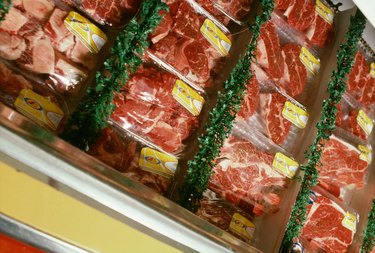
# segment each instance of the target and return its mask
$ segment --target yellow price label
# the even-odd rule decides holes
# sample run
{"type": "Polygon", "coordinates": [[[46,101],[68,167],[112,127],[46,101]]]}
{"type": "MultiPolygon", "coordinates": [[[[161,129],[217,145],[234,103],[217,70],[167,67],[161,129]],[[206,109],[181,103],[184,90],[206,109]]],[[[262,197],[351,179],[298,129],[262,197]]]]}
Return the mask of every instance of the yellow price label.
{"type": "Polygon", "coordinates": [[[354,233],[356,232],[356,229],[357,219],[355,215],[347,211],[342,221],[342,225],[354,233]]]}
{"type": "Polygon", "coordinates": [[[309,115],[307,111],[294,104],[289,101],[286,101],[284,105],[282,113],[283,117],[288,120],[296,126],[302,129],[306,127],[309,117],[309,115]]]}
{"type": "Polygon", "coordinates": [[[64,117],[64,113],[62,109],[56,104],[50,101],[44,97],[40,95],[29,89],[22,89],[14,104],[17,110],[40,125],[48,128],[54,131],[58,128],[61,121],[64,117]]]}
{"type": "Polygon", "coordinates": [[[201,32],[204,37],[208,40],[211,45],[215,47],[220,53],[221,55],[226,56],[227,56],[230,50],[232,44],[228,37],[214,24],[214,22],[209,19],[206,19],[200,29],[201,32]]]}
{"type": "Polygon", "coordinates": [[[322,2],[319,0],[317,0],[316,3],[315,11],[317,12],[319,16],[321,16],[324,20],[330,24],[332,24],[333,23],[334,15],[333,11],[329,8],[322,2]]]}
{"type": "Polygon", "coordinates": [[[80,41],[89,49],[91,53],[98,53],[108,40],[107,36],[96,26],[90,22],[90,21],[79,14],[73,11],[71,11],[64,21],[66,28],[79,38],[80,41]]]}
{"type": "Polygon", "coordinates": [[[229,227],[230,231],[231,231],[237,234],[243,238],[247,240],[251,240],[253,237],[253,236],[255,229],[255,225],[250,221],[238,213],[235,213],[232,217],[232,219],[229,227]]]}
{"type": "Polygon", "coordinates": [[[169,178],[173,176],[177,168],[178,162],[178,160],[174,157],[160,152],[150,148],[142,148],[141,153],[139,161],[139,166],[144,170],[167,177],[169,178]]]}
{"type": "Polygon", "coordinates": [[[202,109],[205,102],[204,98],[187,85],[187,84],[180,80],[176,80],[175,85],[172,92],[173,97],[185,108],[189,111],[192,115],[197,116],[200,114],[202,109]]]}
{"type": "Polygon", "coordinates": [[[275,155],[272,165],[273,169],[283,175],[291,179],[295,176],[298,170],[299,166],[299,164],[295,161],[287,156],[279,152],[275,155]]]}
{"type": "Polygon", "coordinates": [[[307,48],[303,47],[302,46],[301,51],[299,56],[301,61],[305,66],[313,75],[317,75],[318,71],[319,73],[320,65],[320,60],[315,57],[307,48]]]}
{"type": "Polygon", "coordinates": [[[371,119],[368,116],[363,110],[359,110],[356,120],[359,125],[363,130],[366,134],[366,136],[369,136],[371,134],[373,127],[373,123],[371,119]]]}
{"type": "Polygon", "coordinates": [[[360,152],[360,156],[359,156],[361,160],[363,160],[369,163],[370,164],[372,160],[372,151],[371,146],[358,145],[358,148],[360,152]]]}
{"type": "Polygon", "coordinates": [[[375,63],[371,63],[370,68],[370,73],[371,77],[375,78],[375,63]]]}

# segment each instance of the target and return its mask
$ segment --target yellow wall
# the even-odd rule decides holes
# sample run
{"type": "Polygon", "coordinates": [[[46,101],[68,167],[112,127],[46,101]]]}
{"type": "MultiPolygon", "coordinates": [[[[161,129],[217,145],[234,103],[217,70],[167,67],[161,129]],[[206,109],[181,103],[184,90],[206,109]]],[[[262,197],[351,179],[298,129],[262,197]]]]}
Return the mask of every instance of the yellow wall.
{"type": "Polygon", "coordinates": [[[66,241],[71,242],[83,248],[97,252],[114,253],[120,252],[143,253],[141,252],[166,253],[175,253],[180,251],[132,228],[100,212],[81,202],[58,191],[53,188],[38,181],[23,173],[18,172],[14,169],[0,161],[0,212],[5,214],[57,237],[62,238],[66,241]]]}

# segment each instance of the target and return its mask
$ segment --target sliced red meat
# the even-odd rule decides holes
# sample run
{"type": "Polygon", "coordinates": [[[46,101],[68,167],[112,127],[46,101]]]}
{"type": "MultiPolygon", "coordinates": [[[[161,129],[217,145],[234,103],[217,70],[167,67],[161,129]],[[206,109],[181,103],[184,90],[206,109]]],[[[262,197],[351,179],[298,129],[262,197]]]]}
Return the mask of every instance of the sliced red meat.
{"type": "Polygon", "coordinates": [[[375,77],[373,77],[369,74],[368,73],[366,84],[363,95],[360,100],[366,107],[375,103],[375,77]]]}
{"type": "Polygon", "coordinates": [[[28,51],[24,54],[22,58],[19,62],[23,67],[31,71],[38,73],[49,74],[54,72],[55,64],[55,53],[53,48],[49,39],[44,37],[34,41],[34,46],[28,48],[28,51]]]}
{"type": "Polygon", "coordinates": [[[200,32],[200,21],[198,16],[190,5],[190,4],[185,1],[181,1],[179,8],[175,17],[174,18],[175,24],[174,22],[173,30],[175,33],[182,37],[184,37],[189,39],[193,39],[197,38],[197,37],[200,32]]]}
{"type": "Polygon", "coordinates": [[[219,21],[223,24],[226,25],[230,22],[230,18],[229,18],[222,12],[217,8],[214,6],[213,1],[209,0],[197,0],[196,2],[198,3],[213,16],[219,21]]]}
{"type": "Polygon", "coordinates": [[[315,16],[314,20],[312,24],[306,31],[306,35],[309,40],[311,44],[322,48],[323,47],[329,42],[333,32],[333,26],[325,20],[319,15],[315,12],[315,16]]]}
{"type": "Polygon", "coordinates": [[[303,227],[301,237],[319,246],[324,252],[339,253],[346,253],[353,240],[354,234],[351,230],[341,225],[346,213],[338,204],[327,198],[319,194],[316,194],[316,199],[313,204],[308,206],[308,214],[307,219],[303,227]]]}
{"type": "Polygon", "coordinates": [[[31,83],[28,81],[22,76],[15,73],[10,69],[2,62],[0,62],[0,91],[12,96],[17,97],[22,89],[31,89],[32,87],[31,83]]]}
{"type": "Polygon", "coordinates": [[[214,172],[209,181],[209,187],[227,200],[237,205],[251,207],[254,214],[259,215],[272,210],[277,210],[281,200],[278,194],[286,186],[286,182],[285,178],[272,169],[273,156],[261,151],[257,149],[249,142],[231,136],[225,142],[221,150],[219,158],[217,158],[214,172]]]}
{"type": "Polygon", "coordinates": [[[287,101],[285,97],[278,93],[270,93],[264,94],[260,94],[260,102],[261,114],[264,119],[267,129],[268,135],[273,142],[277,144],[282,144],[286,139],[289,134],[292,124],[291,122],[286,119],[282,116],[282,112],[285,102],[287,101]]]}
{"type": "Polygon", "coordinates": [[[366,170],[367,172],[368,163],[360,159],[360,152],[353,146],[338,138],[334,136],[331,136],[329,141],[326,144],[322,156],[321,160],[322,166],[317,167],[319,174],[319,181],[326,185],[333,186],[340,188],[346,187],[352,185],[359,189],[363,188],[365,180],[366,170]]]}
{"type": "Polygon", "coordinates": [[[28,19],[26,15],[19,10],[13,7],[11,7],[6,15],[4,20],[2,21],[0,25],[0,29],[13,34],[17,34],[21,27],[25,25],[28,21],[28,19]]]}
{"type": "Polygon", "coordinates": [[[224,11],[232,17],[238,20],[240,20],[246,16],[250,11],[252,0],[213,0],[217,5],[221,7],[224,11]]]}
{"type": "Polygon", "coordinates": [[[164,15],[163,19],[159,25],[155,30],[153,34],[150,36],[151,38],[152,43],[155,44],[157,43],[164,38],[169,34],[172,28],[173,22],[172,18],[168,12],[164,11],[160,11],[160,15],[164,15]]]}
{"type": "Polygon", "coordinates": [[[65,18],[67,17],[68,13],[60,9],[56,8],[45,26],[44,30],[46,34],[50,39],[54,48],[60,52],[65,54],[69,59],[90,69],[94,68],[97,63],[97,56],[89,51],[89,50],[80,40],[80,39],[67,29],[64,23],[65,18]]]}
{"type": "Polygon", "coordinates": [[[276,9],[280,10],[284,10],[283,11],[287,9],[291,6],[295,4],[294,2],[297,0],[275,0],[276,8],[276,9]]]}
{"type": "Polygon", "coordinates": [[[348,76],[347,89],[347,91],[351,94],[358,100],[363,96],[364,88],[366,84],[368,74],[370,73],[370,69],[363,54],[359,52],[357,52],[355,57],[355,61],[352,69],[348,76]]]}
{"type": "Polygon", "coordinates": [[[0,30],[0,56],[5,59],[10,60],[16,60],[20,58],[26,49],[26,44],[24,39],[20,37],[15,35],[11,35],[8,33],[0,30]]]}
{"type": "Polygon", "coordinates": [[[135,14],[139,6],[140,1],[132,0],[80,0],[80,7],[86,12],[94,19],[100,23],[104,24],[115,25],[119,25],[124,17],[128,15],[130,17],[135,14]]]}
{"type": "Polygon", "coordinates": [[[356,110],[352,110],[349,114],[349,123],[348,130],[354,135],[364,140],[368,139],[367,138],[367,135],[358,123],[357,121],[358,111],[356,110]]]}
{"type": "Polygon", "coordinates": [[[297,44],[287,43],[289,44],[284,45],[282,51],[282,55],[284,59],[286,68],[285,74],[280,82],[275,83],[285,90],[290,96],[295,97],[299,96],[303,92],[306,85],[307,79],[307,72],[306,68],[301,61],[299,55],[302,47],[297,44]]]}
{"type": "Polygon", "coordinates": [[[284,62],[281,51],[279,38],[276,29],[274,22],[269,21],[262,26],[260,35],[258,39],[257,54],[257,61],[260,66],[265,69],[265,70],[271,78],[275,80],[279,80],[282,76],[284,72],[284,62]]]}
{"type": "Polygon", "coordinates": [[[314,20],[315,16],[315,2],[311,0],[295,0],[293,5],[290,5],[288,9],[285,14],[286,15],[288,19],[288,23],[293,27],[300,31],[304,31],[311,26],[314,20]]]}
{"type": "Polygon", "coordinates": [[[337,107],[338,111],[336,117],[336,126],[341,127],[343,124],[343,114],[341,104],[338,104],[337,107]]]}
{"type": "Polygon", "coordinates": [[[55,6],[54,2],[51,0],[23,0],[23,7],[27,13],[34,17],[34,18],[43,20],[48,19],[53,10],[55,6]]]}
{"type": "Polygon", "coordinates": [[[136,148],[137,147],[137,143],[133,141],[126,143],[120,138],[116,132],[109,128],[105,128],[96,143],[90,147],[89,154],[95,157],[132,179],[139,182],[160,193],[165,193],[169,187],[170,183],[170,180],[159,175],[143,170],[139,168],[139,157],[140,155],[136,148]]]}
{"type": "Polygon", "coordinates": [[[251,116],[257,111],[259,100],[259,85],[257,79],[257,78],[254,73],[252,78],[248,84],[247,85],[247,92],[244,96],[240,109],[237,115],[238,118],[247,119],[251,116]]]}

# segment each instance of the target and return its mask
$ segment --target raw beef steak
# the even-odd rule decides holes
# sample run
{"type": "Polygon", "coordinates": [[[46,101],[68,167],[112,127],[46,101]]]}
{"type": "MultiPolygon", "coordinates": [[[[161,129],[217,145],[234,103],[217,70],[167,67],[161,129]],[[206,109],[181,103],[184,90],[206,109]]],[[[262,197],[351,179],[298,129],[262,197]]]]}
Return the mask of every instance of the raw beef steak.
{"type": "Polygon", "coordinates": [[[304,31],[311,26],[314,20],[315,16],[315,2],[311,0],[295,0],[291,6],[290,4],[287,10],[286,9],[285,15],[287,16],[288,22],[290,25],[298,30],[303,32],[304,31]]]}
{"type": "Polygon", "coordinates": [[[323,47],[328,44],[332,36],[333,32],[333,25],[329,23],[325,20],[319,15],[315,11],[315,17],[313,22],[311,26],[305,32],[306,36],[312,45],[315,45],[322,48],[323,47]]]}
{"type": "Polygon", "coordinates": [[[277,81],[283,76],[284,72],[284,60],[283,58],[278,35],[276,31],[276,27],[274,23],[269,21],[263,25],[261,29],[260,35],[258,39],[257,54],[257,62],[267,73],[272,79],[277,81]]]}
{"type": "Polygon", "coordinates": [[[197,0],[196,2],[198,3],[213,16],[219,21],[223,24],[226,25],[230,22],[230,18],[228,17],[221,11],[216,7],[214,5],[212,0],[197,0]]]}
{"type": "Polygon", "coordinates": [[[179,152],[183,146],[182,142],[190,136],[192,129],[196,128],[198,124],[197,116],[195,117],[173,98],[172,91],[177,79],[172,75],[166,72],[157,70],[153,68],[140,68],[131,78],[122,93],[117,95],[115,102],[117,107],[112,115],[112,119],[125,128],[129,129],[139,135],[147,138],[152,142],[163,149],[167,152],[179,152]]]}
{"type": "Polygon", "coordinates": [[[66,4],[80,8],[91,16],[93,19],[102,24],[112,25],[119,26],[124,18],[129,19],[137,12],[141,1],[135,0],[63,0],[66,4]]]}
{"type": "Polygon", "coordinates": [[[250,11],[252,0],[211,0],[215,3],[226,13],[235,19],[240,20],[246,16],[250,11]]]}
{"type": "Polygon", "coordinates": [[[342,220],[344,219],[346,212],[337,204],[331,200],[317,193],[314,203],[308,206],[308,214],[307,219],[303,227],[301,237],[316,245],[325,252],[330,253],[343,253],[347,252],[348,248],[351,244],[353,240],[354,234],[352,231],[342,225],[342,220]]]}
{"type": "Polygon", "coordinates": [[[273,142],[277,144],[282,144],[286,139],[290,132],[292,124],[291,122],[287,120],[282,116],[282,112],[285,102],[287,101],[285,97],[278,93],[261,93],[260,96],[260,106],[261,114],[265,122],[268,134],[268,135],[273,142]]]}
{"type": "Polygon", "coordinates": [[[206,18],[200,14],[197,14],[187,1],[177,0],[167,2],[171,10],[164,18],[162,22],[151,37],[153,44],[149,50],[162,60],[171,65],[187,78],[196,84],[202,87],[208,87],[212,85],[211,73],[217,73],[221,66],[220,61],[222,57],[218,51],[205,39],[200,31],[200,28],[206,18]]]}
{"type": "Polygon", "coordinates": [[[249,83],[247,85],[247,92],[244,96],[240,109],[237,115],[237,119],[243,119],[245,120],[252,116],[257,110],[258,109],[259,97],[259,85],[257,79],[257,78],[254,73],[253,76],[249,83]]]}
{"type": "Polygon", "coordinates": [[[367,106],[375,103],[375,77],[370,76],[370,66],[366,61],[365,57],[361,52],[357,52],[355,57],[355,61],[352,69],[348,76],[347,88],[347,92],[353,96],[356,100],[362,103],[367,106]]]}
{"type": "Polygon", "coordinates": [[[140,155],[137,151],[137,143],[133,141],[126,143],[121,139],[115,131],[110,128],[105,128],[96,143],[90,147],[89,154],[93,156],[117,170],[126,176],[145,185],[159,193],[165,193],[169,187],[170,183],[170,180],[164,177],[141,169],[138,164],[140,155]]]}
{"type": "Polygon", "coordinates": [[[285,68],[284,74],[282,78],[279,82],[276,82],[276,84],[285,90],[289,95],[293,97],[297,97],[304,91],[307,81],[307,72],[306,68],[301,61],[299,56],[301,51],[301,47],[297,44],[288,43],[283,46],[282,51],[282,55],[285,62],[286,70],[285,68]]]}
{"type": "Polygon", "coordinates": [[[244,208],[252,208],[252,212],[257,215],[261,215],[265,212],[273,211],[277,210],[281,201],[279,194],[286,186],[286,181],[284,177],[272,169],[273,156],[257,149],[249,142],[231,136],[225,142],[221,150],[220,156],[216,160],[216,165],[214,169],[214,173],[211,177],[209,184],[210,189],[214,191],[229,201],[244,208]]]}
{"type": "MultiPolygon", "coordinates": [[[[359,189],[364,188],[365,176],[367,172],[368,163],[365,161],[360,159],[360,152],[353,146],[341,140],[335,136],[331,136],[329,141],[326,143],[321,160],[322,165],[317,167],[319,174],[319,183],[330,191],[330,189],[339,189],[344,187],[353,186],[359,189]]],[[[336,191],[334,195],[338,195],[336,191]]]]}

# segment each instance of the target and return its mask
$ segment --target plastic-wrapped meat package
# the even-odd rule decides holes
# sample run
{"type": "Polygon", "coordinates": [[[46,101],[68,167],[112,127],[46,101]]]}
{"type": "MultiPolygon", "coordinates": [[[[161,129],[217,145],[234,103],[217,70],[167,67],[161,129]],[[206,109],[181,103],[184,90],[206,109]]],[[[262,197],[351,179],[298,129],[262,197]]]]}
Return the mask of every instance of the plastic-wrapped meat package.
{"type": "Polygon", "coordinates": [[[107,39],[104,33],[86,19],[75,12],[63,9],[59,6],[55,6],[54,2],[49,0],[38,0],[36,4],[38,5],[38,10],[34,5],[29,6],[32,1],[12,1],[13,5],[0,26],[0,56],[7,60],[14,61],[22,68],[38,74],[43,78],[56,90],[61,93],[78,93],[83,87],[82,83],[88,75],[88,72],[96,66],[98,57],[98,53],[105,43],[107,39]],[[82,28],[82,23],[88,25],[88,31],[82,28]],[[91,39],[95,36],[95,40],[91,39]]]}
{"type": "Polygon", "coordinates": [[[338,111],[336,119],[336,126],[342,129],[349,134],[361,139],[365,141],[369,141],[371,136],[374,123],[374,117],[373,112],[369,111],[362,107],[359,103],[355,103],[355,101],[350,101],[350,98],[344,95],[344,97],[341,102],[337,107],[338,111]]]}
{"type": "Polygon", "coordinates": [[[273,167],[274,155],[257,148],[249,141],[231,134],[222,147],[220,155],[216,158],[212,176],[209,182],[209,188],[216,193],[230,202],[253,214],[258,215],[277,211],[281,202],[281,195],[283,191],[287,186],[287,178],[276,171],[273,167]]]}
{"type": "Polygon", "coordinates": [[[292,97],[302,102],[311,98],[311,93],[316,91],[318,85],[313,85],[320,68],[320,61],[315,52],[303,38],[285,26],[284,21],[273,12],[271,20],[266,23],[262,26],[260,35],[258,39],[258,43],[256,55],[257,59],[257,63],[266,73],[270,79],[274,82],[276,86],[283,90],[292,97]]]}
{"type": "Polygon", "coordinates": [[[213,82],[212,75],[217,74],[223,65],[224,56],[228,55],[231,44],[227,29],[217,21],[209,19],[206,17],[207,12],[194,2],[190,0],[176,0],[167,2],[171,12],[166,13],[163,20],[151,37],[152,45],[148,51],[148,56],[175,74],[194,88],[201,91],[205,88],[212,87],[213,82]]]}
{"type": "Polygon", "coordinates": [[[246,242],[252,242],[255,230],[255,226],[252,221],[254,218],[237,207],[228,202],[223,199],[219,198],[215,193],[209,190],[206,190],[200,203],[200,207],[196,213],[196,215],[205,220],[228,232],[246,242]]]}
{"type": "Polygon", "coordinates": [[[67,112],[66,104],[59,96],[47,88],[24,77],[17,69],[3,61],[0,61],[0,101],[16,109],[25,116],[33,121],[49,130],[56,131],[60,130],[66,118],[67,112]]]}
{"type": "Polygon", "coordinates": [[[104,25],[115,26],[123,25],[133,17],[137,12],[141,1],[135,0],[60,0],[71,6],[77,7],[83,11],[93,19],[99,23],[104,25]]]}
{"type": "Polygon", "coordinates": [[[277,12],[280,12],[286,19],[290,26],[303,33],[312,45],[322,48],[326,46],[331,40],[333,35],[335,10],[332,8],[332,4],[330,1],[320,0],[302,0],[298,1],[280,0],[275,0],[277,12]]]}
{"type": "Polygon", "coordinates": [[[332,135],[325,145],[320,163],[323,165],[316,167],[319,172],[319,177],[318,179],[319,185],[340,199],[347,200],[351,191],[363,188],[366,182],[367,176],[367,169],[371,160],[371,150],[364,145],[359,145],[355,146],[340,138],[335,135],[332,135]]]}
{"type": "Polygon", "coordinates": [[[348,250],[353,241],[357,225],[359,219],[357,213],[344,205],[338,200],[334,198],[319,188],[314,188],[311,192],[310,203],[307,209],[308,213],[307,218],[303,227],[300,238],[305,247],[309,249],[307,252],[343,253],[348,252],[348,250]]]}
{"type": "MultiPolygon", "coordinates": [[[[106,127],[103,131],[101,135],[98,139],[95,144],[91,146],[88,152],[91,155],[117,170],[126,176],[145,185],[159,193],[164,194],[169,188],[171,181],[171,176],[161,175],[161,171],[151,170],[153,168],[141,167],[145,165],[139,161],[145,158],[141,155],[147,148],[137,142],[136,140],[129,136],[122,134],[121,135],[115,130],[110,127],[106,127]]],[[[157,156],[153,157],[149,155],[149,159],[157,159],[157,156]]]]}
{"type": "Polygon", "coordinates": [[[168,72],[151,67],[141,67],[131,78],[127,84],[125,89],[116,95],[115,102],[116,108],[111,117],[111,121],[115,122],[115,124],[131,132],[157,148],[169,153],[178,154],[184,149],[183,141],[187,139],[191,134],[193,130],[197,128],[199,121],[198,116],[203,106],[204,100],[201,96],[176,77],[168,72]],[[182,103],[187,100],[189,103],[182,103]]]}
{"type": "Polygon", "coordinates": [[[254,65],[254,72],[253,77],[247,87],[247,93],[244,98],[243,103],[237,115],[235,128],[247,132],[247,137],[260,145],[267,139],[267,145],[278,145],[289,152],[293,152],[295,141],[305,133],[303,129],[307,126],[309,115],[306,108],[290,97],[285,94],[278,92],[275,88],[272,83],[268,83],[263,71],[258,67],[254,65]]]}
{"type": "Polygon", "coordinates": [[[348,94],[363,105],[369,107],[373,107],[375,103],[375,66],[373,63],[371,66],[371,62],[375,62],[375,60],[367,57],[367,53],[359,50],[356,54],[354,64],[348,76],[346,94],[348,94]]]}
{"type": "Polygon", "coordinates": [[[227,25],[231,19],[236,22],[241,21],[246,15],[250,13],[251,5],[253,0],[195,0],[204,8],[217,19],[225,25],[227,25]]]}

